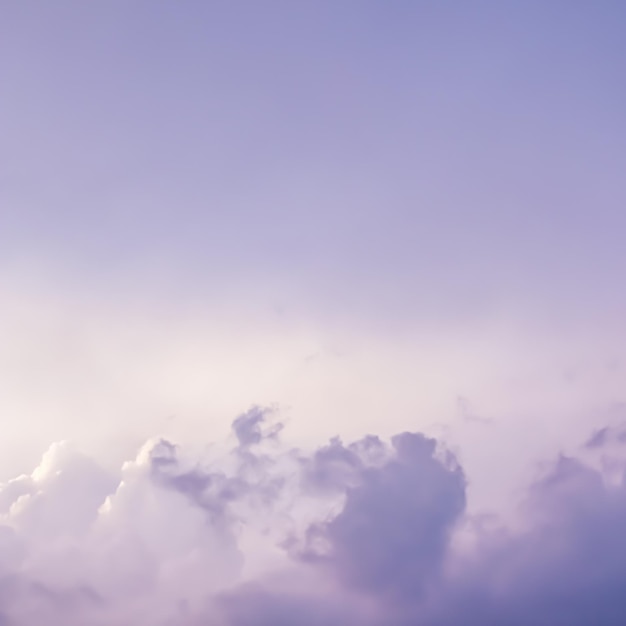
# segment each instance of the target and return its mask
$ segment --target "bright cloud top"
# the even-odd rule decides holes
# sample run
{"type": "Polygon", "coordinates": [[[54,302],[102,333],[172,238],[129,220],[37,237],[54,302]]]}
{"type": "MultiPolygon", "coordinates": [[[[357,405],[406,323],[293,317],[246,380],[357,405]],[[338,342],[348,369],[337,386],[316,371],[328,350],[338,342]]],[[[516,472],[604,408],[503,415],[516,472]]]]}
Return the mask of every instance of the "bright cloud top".
{"type": "Polygon", "coordinates": [[[64,442],[53,444],[33,473],[10,480],[0,488],[1,624],[108,624],[262,626],[338,624],[456,626],[463,624],[526,624],[576,626],[590,623],[621,624],[626,610],[620,587],[626,573],[626,550],[618,538],[626,518],[626,491],[620,454],[625,432],[609,426],[594,433],[577,458],[563,456],[529,490],[516,529],[466,512],[466,477],[456,458],[439,443],[418,433],[399,433],[387,443],[372,435],[347,445],[336,439],[308,453],[282,443],[282,426],[266,411],[255,408],[233,421],[231,441],[209,447],[204,458],[193,458],[167,440],[150,441],[114,475],[64,442]]]}

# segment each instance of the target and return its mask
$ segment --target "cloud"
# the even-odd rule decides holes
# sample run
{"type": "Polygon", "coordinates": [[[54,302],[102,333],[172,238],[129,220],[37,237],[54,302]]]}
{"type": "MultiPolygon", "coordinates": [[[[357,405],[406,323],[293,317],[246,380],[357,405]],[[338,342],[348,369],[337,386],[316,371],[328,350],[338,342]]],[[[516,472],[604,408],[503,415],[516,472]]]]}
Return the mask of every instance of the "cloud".
{"type": "Polygon", "coordinates": [[[306,626],[384,626],[539,625],[561,626],[622,625],[626,611],[622,590],[626,574],[626,544],[621,539],[626,522],[626,488],[622,480],[609,480],[603,468],[583,457],[589,450],[600,453],[624,431],[612,426],[583,446],[581,458],[560,456],[543,476],[529,487],[514,528],[471,517],[466,508],[466,477],[456,458],[437,441],[417,433],[400,433],[387,442],[372,435],[346,445],[338,438],[311,452],[291,448],[279,440],[280,426],[267,411],[255,407],[233,422],[232,443],[211,458],[195,457],[165,439],[150,440],[116,474],[106,471],[65,443],[54,444],[32,474],[16,478],[0,488],[0,625],[75,624],[124,626],[138,622],[151,626],[279,626],[296,623],[306,626]],[[261,566],[249,569],[255,558],[261,566]]]}
{"type": "Polygon", "coordinates": [[[488,625],[509,624],[513,626],[527,624],[563,626],[585,626],[596,623],[610,626],[623,623],[626,612],[626,603],[619,591],[626,572],[626,547],[621,539],[621,529],[626,521],[626,493],[623,484],[616,486],[608,483],[599,471],[574,458],[559,457],[550,471],[530,488],[524,507],[525,513],[522,527],[515,530],[485,531],[478,539],[474,553],[458,561],[455,575],[442,582],[431,598],[430,606],[417,608],[413,615],[420,615],[425,624],[456,626],[464,623],[488,625]]]}
{"type": "MultiPolygon", "coordinates": [[[[626,520],[626,489],[623,482],[610,482],[601,470],[577,458],[561,456],[547,472],[529,488],[515,528],[482,524],[465,513],[465,480],[461,469],[450,455],[437,454],[437,443],[420,435],[406,433],[395,437],[385,455],[378,455],[378,463],[364,461],[351,446],[344,447],[337,440],[312,455],[307,479],[326,488],[347,485],[343,508],[333,519],[310,526],[306,532],[309,551],[299,553],[299,563],[318,570],[324,580],[333,580],[334,592],[293,590],[279,581],[263,587],[241,588],[228,597],[230,624],[237,626],[298,623],[336,625],[341,624],[423,626],[500,625],[579,626],[600,623],[610,626],[625,623],[626,605],[621,590],[626,574],[626,543],[620,540],[626,520]],[[453,540],[454,533],[471,527],[473,546],[462,550],[453,540]],[[342,602],[337,601],[336,588],[341,590],[342,602]],[[363,615],[363,603],[369,603],[369,610],[363,615]]],[[[380,441],[373,446],[380,451],[380,441]]]]}
{"type": "Polygon", "coordinates": [[[253,445],[261,443],[263,440],[276,438],[284,426],[280,422],[272,423],[268,428],[268,419],[269,409],[255,406],[235,419],[232,424],[232,429],[239,443],[240,449],[248,449],[253,445]]]}
{"type": "MultiPolygon", "coordinates": [[[[373,466],[358,457],[361,465],[355,479],[356,485],[348,487],[343,510],[331,520],[308,528],[309,535],[320,537],[328,544],[327,554],[307,553],[306,558],[325,565],[346,585],[364,591],[393,597],[416,596],[421,593],[424,583],[437,573],[449,543],[449,533],[465,508],[465,478],[456,464],[448,466],[435,457],[436,442],[417,434],[405,433],[393,438],[388,459],[379,466],[373,466]]],[[[373,441],[361,442],[360,448],[368,451],[373,441]]]]}

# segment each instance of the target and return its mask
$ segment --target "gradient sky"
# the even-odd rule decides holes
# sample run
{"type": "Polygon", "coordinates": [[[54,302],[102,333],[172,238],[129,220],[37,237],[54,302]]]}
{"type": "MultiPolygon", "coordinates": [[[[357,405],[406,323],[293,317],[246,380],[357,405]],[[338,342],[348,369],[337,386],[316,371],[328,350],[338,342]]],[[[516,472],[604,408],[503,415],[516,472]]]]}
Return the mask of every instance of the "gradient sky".
{"type": "Polygon", "coordinates": [[[187,290],[207,299],[223,290],[246,292],[253,284],[287,310],[306,306],[328,314],[416,324],[420,317],[464,317],[508,305],[527,315],[562,316],[574,307],[583,318],[623,306],[615,288],[621,268],[623,120],[624,101],[622,3],[557,2],[491,3],[268,3],[63,2],[6,5],[2,11],[2,246],[4,262],[39,262],[88,283],[115,282],[120,274],[149,272],[152,263],[168,268],[155,288],[187,290]]]}
{"type": "MultiPolygon", "coordinates": [[[[626,372],[625,292],[626,166],[626,4],[615,1],[310,1],[208,2],[204,1],[4,2],[0,16],[0,480],[30,472],[50,445],[67,439],[108,469],[119,468],[149,437],[164,436],[198,451],[229,434],[231,419],[254,406],[271,407],[288,428],[293,445],[315,447],[337,435],[353,441],[371,432],[385,438],[407,429],[439,437],[457,456],[467,477],[468,511],[510,511],[544,462],[577,449],[595,431],[624,419],[626,372]]],[[[457,624],[430,607],[435,624],[457,624]]],[[[244,616],[226,624],[260,626],[244,616]]]]}

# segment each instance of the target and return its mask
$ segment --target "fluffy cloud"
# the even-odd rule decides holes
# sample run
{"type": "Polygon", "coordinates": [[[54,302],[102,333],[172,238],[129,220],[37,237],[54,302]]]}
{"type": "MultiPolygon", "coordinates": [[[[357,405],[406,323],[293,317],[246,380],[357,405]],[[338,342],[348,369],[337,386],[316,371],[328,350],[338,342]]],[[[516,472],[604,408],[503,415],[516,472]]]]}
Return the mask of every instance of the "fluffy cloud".
{"type": "Polygon", "coordinates": [[[466,511],[466,478],[456,459],[435,441],[417,433],[399,433],[388,444],[371,435],[349,445],[337,440],[309,453],[279,443],[280,425],[269,420],[267,411],[254,409],[234,420],[232,441],[210,459],[192,458],[168,441],[151,440],[114,475],[63,443],[53,445],[32,474],[9,481],[0,490],[0,625],[106,625],[258,626],[317,625],[397,626],[526,625],[576,626],[624,624],[626,612],[622,589],[626,574],[626,543],[621,538],[626,520],[626,490],[621,459],[622,430],[608,427],[592,435],[578,458],[562,457],[530,488],[514,529],[470,518],[466,511]],[[605,470],[610,456],[611,477],[605,470]]]}

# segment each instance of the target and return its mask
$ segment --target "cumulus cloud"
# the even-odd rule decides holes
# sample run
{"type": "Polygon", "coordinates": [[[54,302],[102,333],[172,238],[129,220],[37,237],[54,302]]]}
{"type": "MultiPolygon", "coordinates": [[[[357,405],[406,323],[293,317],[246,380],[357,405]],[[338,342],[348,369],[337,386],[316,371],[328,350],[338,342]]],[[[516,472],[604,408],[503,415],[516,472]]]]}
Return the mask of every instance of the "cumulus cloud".
{"type": "MultiPolygon", "coordinates": [[[[150,440],[117,473],[109,473],[65,443],[53,444],[32,474],[9,481],[0,488],[0,625],[126,625],[305,626],[389,626],[533,625],[575,626],[623,624],[626,611],[621,589],[626,578],[626,544],[621,538],[626,520],[626,486],[589,457],[622,440],[622,430],[611,427],[593,434],[577,458],[561,456],[529,489],[515,527],[482,523],[466,511],[466,477],[456,458],[437,441],[417,433],[400,433],[387,442],[371,435],[346,445],[338,439],[309,452],[288,447],[279,437],[282,427],[269,412],[255,407],[233,422],[231,443],[210,458],[195,458],[167,440],[150,440]]],[[[613,450],[613,470],[624,465],[613,450]]]]}

